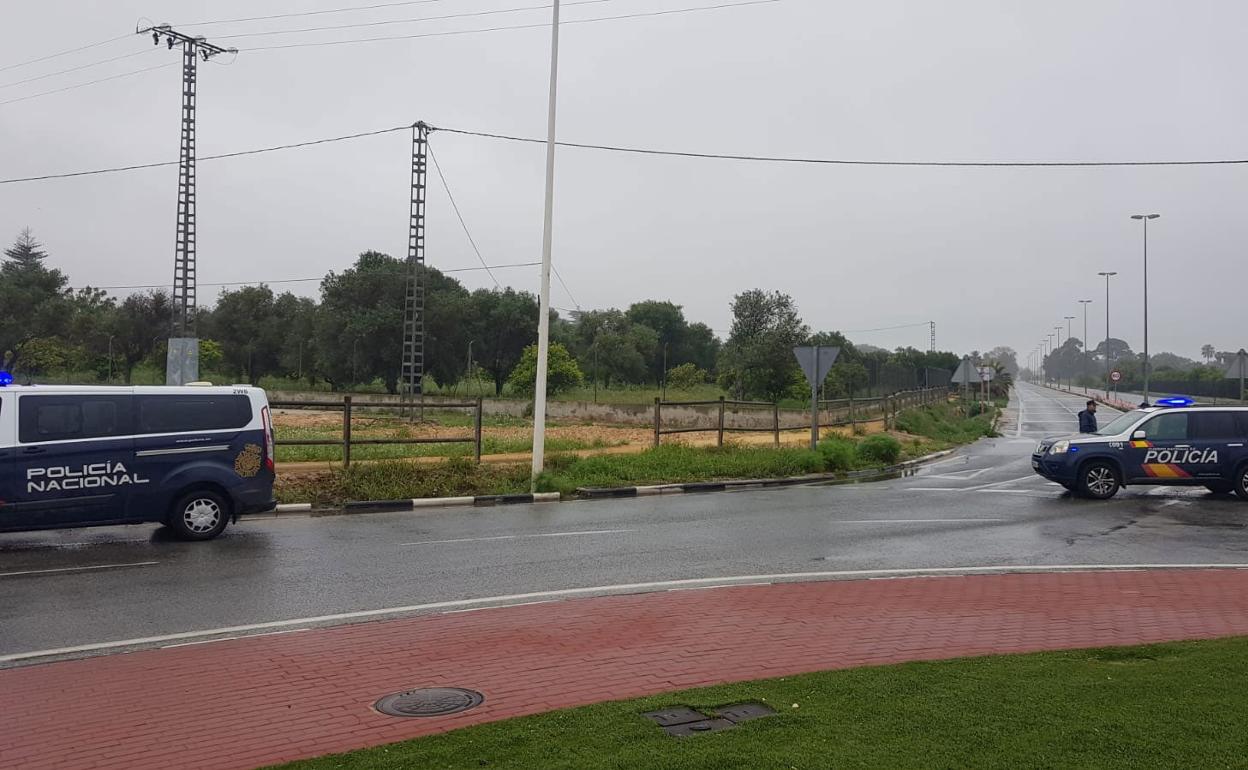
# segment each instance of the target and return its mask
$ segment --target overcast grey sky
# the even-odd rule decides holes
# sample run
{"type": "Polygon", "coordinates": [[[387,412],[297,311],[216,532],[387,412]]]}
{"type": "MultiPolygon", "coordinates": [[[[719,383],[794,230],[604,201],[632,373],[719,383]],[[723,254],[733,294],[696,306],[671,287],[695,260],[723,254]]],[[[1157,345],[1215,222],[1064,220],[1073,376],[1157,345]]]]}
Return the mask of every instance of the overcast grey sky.
{"type": "MultiPolygon", "coordinates": [[[[653,157],[561,148],[557,162],[554,260],[581,306],[601,308],[657,297],[683,305],[688,317],[727,330],[731,295],[754,286],[789,292],[813,329],[861,329],[936,320],[939,347],[961,351],[1007,343],[1025,356],[1065,315],[1081,315],[1078,299],[1091,299],[1089,337],[1104,335],[1104,285],[1096,271],[1113,269],[1113,331],[1138,349],[1142,341],[1141,233],[1128,214],[1146,210],[1164,215],[1150,226],[1151,347],[1196,357],[1203,342],[1233,350],[1246,345],[1243,291],[1248,167],[1020,169],[793,166],[653,157]]],[[[784,0],[773,4],[564,27],[562,38],[558,136],[563,140],[717,152],[896,160],[1150,160],[1248,158],[1248,103],[1242,97],[1248,3],[1225,1],[1170,2],[977,0],[941,3],[784,0]]],[[[427,121],[435,125],[538,136],[545,134],[549,32],[533,29],[249,53],[253,46],[541,23],[549,10],[327,32],[233,38],[225,35],[543,5],[544,0],[436,0],[388,9],[184,28],[245,50],[199,68],[199,153],[204,155],[427,121]]],[[[362,249],[406,253],[409,136],[396,134],[299,150],[199,164],[199,272],[202,283],[311,277],[348,266],[362,249]]],[[[176,167],[0,187],[0,241],[29,225],[76,285],[166,284],[172,277],[176,167]]],[[[0,107],[0,178],[177,159],[180,73],[175,66],[0,107]]],[[[436,133],[432,144],[482,252],[491,264],[540,258],[543,147],[436,133]]],[[[126,33],[143,17],[176,24],[369,4],[377,0],[109,0],[9,1],[0,10],[0,66],[126,33]]],[[[0,74],[0,101],[180,59],[180,53],[136,37],[0,74]],[[134,51],[139,56],[9,88],[5,84],[134,51]]],[[[441,269],[477,264],[432,173],[427,259],[441,269]]],[[[565,8],[565,20],[708,5],[738,0],[612,0],[565,8]]],[[[928,344],[925,326],[849,336],[884,347],[928,344]]],[[[536,267],[498,273],[515,287],[537,291],[536,267]]],[[[469,288],[491,285],[485,273],[460,273],[469,288]]],[[[573,302],[556,282],[551,304],[570,308],[573,302]]],[[[273,285],[314,295],[316,283],[273,285]]]]}

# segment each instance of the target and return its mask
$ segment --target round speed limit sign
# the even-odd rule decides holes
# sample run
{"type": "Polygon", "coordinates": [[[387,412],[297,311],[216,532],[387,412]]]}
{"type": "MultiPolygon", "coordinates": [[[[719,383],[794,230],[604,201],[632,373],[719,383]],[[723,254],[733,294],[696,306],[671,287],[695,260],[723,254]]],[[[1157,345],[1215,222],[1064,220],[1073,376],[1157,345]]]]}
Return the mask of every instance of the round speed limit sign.
{"type": "Polygon", "coordinates": [[[1122,373],[1116,370],[1111,372],[1110,377],[1111,381],[1115,383],[1120,382],[1122,378],[1122,373]]]}

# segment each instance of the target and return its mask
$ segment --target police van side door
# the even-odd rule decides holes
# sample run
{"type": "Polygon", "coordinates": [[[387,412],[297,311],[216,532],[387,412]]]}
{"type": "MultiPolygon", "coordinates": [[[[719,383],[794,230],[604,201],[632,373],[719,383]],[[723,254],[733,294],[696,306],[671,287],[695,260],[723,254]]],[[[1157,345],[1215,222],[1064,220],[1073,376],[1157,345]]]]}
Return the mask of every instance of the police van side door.
{"type": "Polygon", "coordinates": [[[152,485],[136,491],[131,500],[131,508],[136,517],[154,521],[163,520],[175,498],[190,483],[236,481],[240,478],[234,471],[234,460],[241,449],[239,437],[253,416],[248,396],[217,392],[165,392],[139,388],[135,394],[136,426],[135,451],[137,465],[154,481],[152,485]]]}
{"type": "Polygon", "coordinates": [[[32,526],[61,526],[121,520],[125,518],[125,504],[132,486],[144,480],[132,474],[134,462],[131,416],[131,397],[127,394],[94,395],[25,393],[18,396],[18,444],[16,449],[15,470],[17,508],[32,526]]]}

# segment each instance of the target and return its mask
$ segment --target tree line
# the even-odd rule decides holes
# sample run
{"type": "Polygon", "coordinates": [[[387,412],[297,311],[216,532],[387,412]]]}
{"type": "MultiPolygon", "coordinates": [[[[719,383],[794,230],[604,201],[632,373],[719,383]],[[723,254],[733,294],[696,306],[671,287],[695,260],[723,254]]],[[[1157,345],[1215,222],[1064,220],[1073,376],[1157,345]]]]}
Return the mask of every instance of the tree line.
{"type": "MultiPolygon", "coordinates": [[[[589,310],[562,317],[552,312],[552,389],[593,381],[604,386],[649,385],[688,389],[711,382],[740,398],[774,400],[803,397],[809,389],[790,349],[801,344],[839,345],[843,351],[823,387],[825,398],[836,398],[873,388],[897,390],[924,384],[928,371],[947,373],[958,365],[958,355],[903,348],[892,351],[855,345],[838,332],[811,332],[788,295],[754,288],[732,298],[732,329],[722,342],[707,324],[687,320],[679,304],[647,299],[623,309],[589,310]]],[[[364,383],[380,383],[392,394],[398,389],[407,270],[404,260],[367,250],[347,269],[326,274],[316,300],[260,285],[223,290],[213,305],[196,310],[202,371],[241,382],[276,376],[342,391],[364,383]]],[[[17,377],[130,382],[140,366],[163,371],[166,339],[172,326],[173,306],[168,291],[150,290],[119,298],[95,288],[71,289],[67,275],[47,264],[48,254],[27,230],[5,252],[0,269],[0,344],[5,368],[17,377]]],[[[468,290],[456,279],[428,266],[425,273],[425,373],[443,387],[472,378],[488,381],[496,393],[531,391],[539,303],[533,294],[508,288],[468,290]]]]}
{"type": "MultiPolygon", "coordinates": [[[[1043,359],[1043,372],[1047,379],[1068,381],[1089,385],[1103,385],[1109,369],[1116,370],[1122,375],[1117,387],[1123,390],[1138,390],[1143,384],[1143,355],[1134,351],[1124,340],[1113,338],[1099,342],[1096,346],[1086,350],[1082,341],[1076,337],[1072,337],[1043,359]]],[[[1232,351],[1219,351],[1211,344],[1202,345],[1201,354],[1205,361],[1201,362],[1169,352],[1150,353],[1150,378],[1175,385],[1185,384],[1196,387],[1195,394],[1203,393],[1200,384],[1216,385],[1223,379],[1226,368],[1235,360],[1237,353],[1232,351]]]]}

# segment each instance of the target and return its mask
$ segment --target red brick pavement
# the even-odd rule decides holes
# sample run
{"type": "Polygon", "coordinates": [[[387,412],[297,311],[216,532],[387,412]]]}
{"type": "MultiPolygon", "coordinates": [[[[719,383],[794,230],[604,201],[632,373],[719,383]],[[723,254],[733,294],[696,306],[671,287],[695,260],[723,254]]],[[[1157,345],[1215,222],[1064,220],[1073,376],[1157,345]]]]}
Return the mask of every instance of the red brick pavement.
{"type": "Polygon", "coordinates": [[[520,715],[695,686],[899,661],[1248,634],[1248,571],[1228,570],[1156,571],[1025,574],[779,584],[595,598],[391,620],[61,662],[0,671],[0,768],[242,768],[374,745],[520,715]],[[395,719],[370,710],[378,696],[407,688],[438,685],[470,687],[486,693],[485,705],[460,715],[429,719],[395,719]]]}

